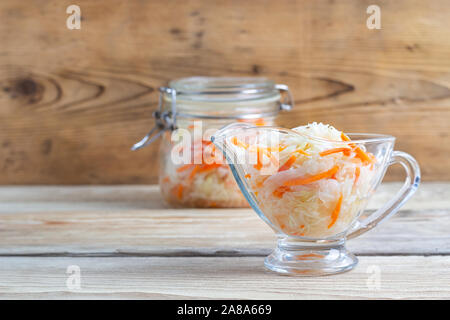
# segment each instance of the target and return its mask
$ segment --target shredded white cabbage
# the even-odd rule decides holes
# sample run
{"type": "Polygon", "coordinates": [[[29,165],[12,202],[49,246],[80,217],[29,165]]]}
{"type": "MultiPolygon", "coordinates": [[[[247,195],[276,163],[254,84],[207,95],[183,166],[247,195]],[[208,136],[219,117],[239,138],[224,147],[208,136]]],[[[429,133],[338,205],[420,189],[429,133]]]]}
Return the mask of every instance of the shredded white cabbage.
{"type": "Polygon", "coordinates": [[[365,203],[373,181],[376,163],[376,158],[362,147],[343,140],[344,134],[331,126],[320,123],[313,123],[292,129],[298,133],[259,129],[253,130],[250,138],[238,135],[238,140],[229,141],[237,153],[246,153],[261,152],[260,161],[267,165],[278,162],[276,170],[269,175],[263,174],[263,166],[256,164],[243,164],[245,179],[261,210],[280,232],[293,236],[302,236],[316,238],[332,236],[347,230],[358,216],[365,203]]]}

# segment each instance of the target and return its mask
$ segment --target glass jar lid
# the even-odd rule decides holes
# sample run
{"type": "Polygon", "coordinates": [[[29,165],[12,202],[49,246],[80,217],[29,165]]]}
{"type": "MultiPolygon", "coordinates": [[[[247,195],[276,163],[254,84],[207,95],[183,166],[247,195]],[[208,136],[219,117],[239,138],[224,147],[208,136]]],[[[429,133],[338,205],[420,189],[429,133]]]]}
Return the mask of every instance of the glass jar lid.
{"type": "Polygon", "coordinates": [[[177,99],[180,101],[189,101],[215,103],[233,103],[248,102],[252,100],[264,100],[268,99],[276,101],[280,99],[280,93],[274,82],[266,78],[248,77],[192,77],[174,80],[169,83],[169,87],[177,91],[177,99]]]}
{"type": "Polygon", "coordinates": [[[274,116],[281,110],[290,110],[293,103],[288,87],[284,85],[280,85],[268,79],[259,77],[191,77],[171,81],[168,88],[162,88],[164,107],[165,110],[170,110],[175,117],[226,119],[253,119],[274,116]],[[281,102],[281,91],[286,91],[288,98],[286,103],[281,102]]]}

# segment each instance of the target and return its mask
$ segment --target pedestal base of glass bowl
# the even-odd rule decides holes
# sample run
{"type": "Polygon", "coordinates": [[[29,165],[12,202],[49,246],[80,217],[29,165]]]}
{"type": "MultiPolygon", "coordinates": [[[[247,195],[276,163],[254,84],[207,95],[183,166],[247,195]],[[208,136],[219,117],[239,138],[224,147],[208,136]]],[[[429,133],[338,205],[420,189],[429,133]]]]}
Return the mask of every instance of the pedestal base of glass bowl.
{"type": "Polygon", "coordinates": [[[265,260],[265,266],[270,270],[281,274],[301,276],[319,276],[335,274],[345,272],[354,268],[358,264],[358,259],[346,249],[344,240],[329,242],[322,244],[285,239],[279,239],[278,246],[265,260]]]}

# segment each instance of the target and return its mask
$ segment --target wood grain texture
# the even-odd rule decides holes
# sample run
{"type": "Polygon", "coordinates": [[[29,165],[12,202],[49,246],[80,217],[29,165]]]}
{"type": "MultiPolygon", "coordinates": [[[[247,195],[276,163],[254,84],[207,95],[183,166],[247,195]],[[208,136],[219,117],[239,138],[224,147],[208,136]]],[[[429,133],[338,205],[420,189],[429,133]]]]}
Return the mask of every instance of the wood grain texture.
{"type": "MultiPolygon", "coordinates": [[[[450,293],[450,189],[448,183],[424,183],[416,194],[397,215],[367,234],[348,243],[349,249],[358,254],[359,265],[350,272],[334,276],[306,278],[281,276],[264,270],[263,259],[275,244],[273,233],[251,210],[243,209],[168,209],[160,200],[158,186],[9,187],[0,187],[0,299],[256,299],[450,299],[450,293]],[[68,265],[81,267],[81,290],[71,290],[66,287],[68,265]],[[379,287],[374,287],[371,281],[375,271],[380,278],[379,287]]],[[[399,187],[399,183],[382,184],[368,207],[373,210],[389,199],[399,187]]]]}
{"type": "MultiPolygon", "coordinates": [[[[450,180],[450,64],[447,59],[450,52],[448,6],[447,0],[414,0],[378,1],[382,11],[382,30],[366,29],[366,9],[373,1],[285,0],[261,3],[257,1],[202,1],[198,0],[142,1],[78,1],[82,14],[82,30],[67,30],[65,5],[59,1],[6,0],[0,3],[0,40],[0,184],[140,184],[157,182],[157,144],[134,154],[128,148],[146,133],[152,124],[150,116],[156,105],[155,88],[174,78],[196,75],[251,75],[264,76],[289,85],[293,91],[297,106],[291,114],[283,114],[280,119],[282,125],[290,127],[313,121],[323,121],[349,132],[379,132],[397,136],[397,147],[416,156],[420,162],[425,180],[450,180]]],[[[394,170],[389,179],[399,179],[403,173],[394,170]]]]}
{"type": "MultiPolygon", "coordinates": [[[[21,256],[25,255],[46,256],[191,256],[265,256],[274,248],[276,242],[274,234],[251,209],[167,209],[160,200],[158,186],[116,186],[108,187],[0,187],[0,256],[21,256]]],[[[396,216],[368,233],[348,243],[349,249],[361,256],[384,255],[450,255],[450,189],[448,183],[424,183],[415,195],[396,216]]],[[[382,185],[367,207],[371,210],[379,207],[389,199],[400,186],[397,182],[382,185]]]]}
{"type": "Polygon", "coordinates": [[[450,256],[424,257],[410,256],[408,257],[361,257],[359,265],[353,271],[335,276],[306,278],[281,276],[264,270],[262,257],[194,258],[61,258],[0,257],[0,299],[87,299],[91,298],[116,299],[450,299],[450,256]],[[66,270],[69,265],[78,265],[81,271],[81,290],[71,290],[66,287],[67,274],[66,270]],[[377,290],[368,279],[373,275],[373,270],[379,271],[380,286],[377,290]]]}

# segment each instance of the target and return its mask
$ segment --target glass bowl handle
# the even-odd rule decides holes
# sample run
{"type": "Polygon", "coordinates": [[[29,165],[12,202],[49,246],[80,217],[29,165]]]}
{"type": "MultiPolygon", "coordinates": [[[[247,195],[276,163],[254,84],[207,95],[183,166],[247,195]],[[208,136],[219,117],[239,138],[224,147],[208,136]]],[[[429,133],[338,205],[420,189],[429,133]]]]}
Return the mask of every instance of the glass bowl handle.
{"type": "Polygon", "coordinates": [[[406,178],[402,187],[393,198],[382,207],[376,211],[367,218],[359,223],[357,229],[349,233],[346,238],[349,239],[356,237],[370,230],[383,220],[388,218],[397,212],[404,203],[414,194],[418,187],[421,179],[420,168],[416,160],[412,156],[407,153],[399,151],[394,151],[388,166],[398,163],[402,165],[406,172],[406,178]]]}

